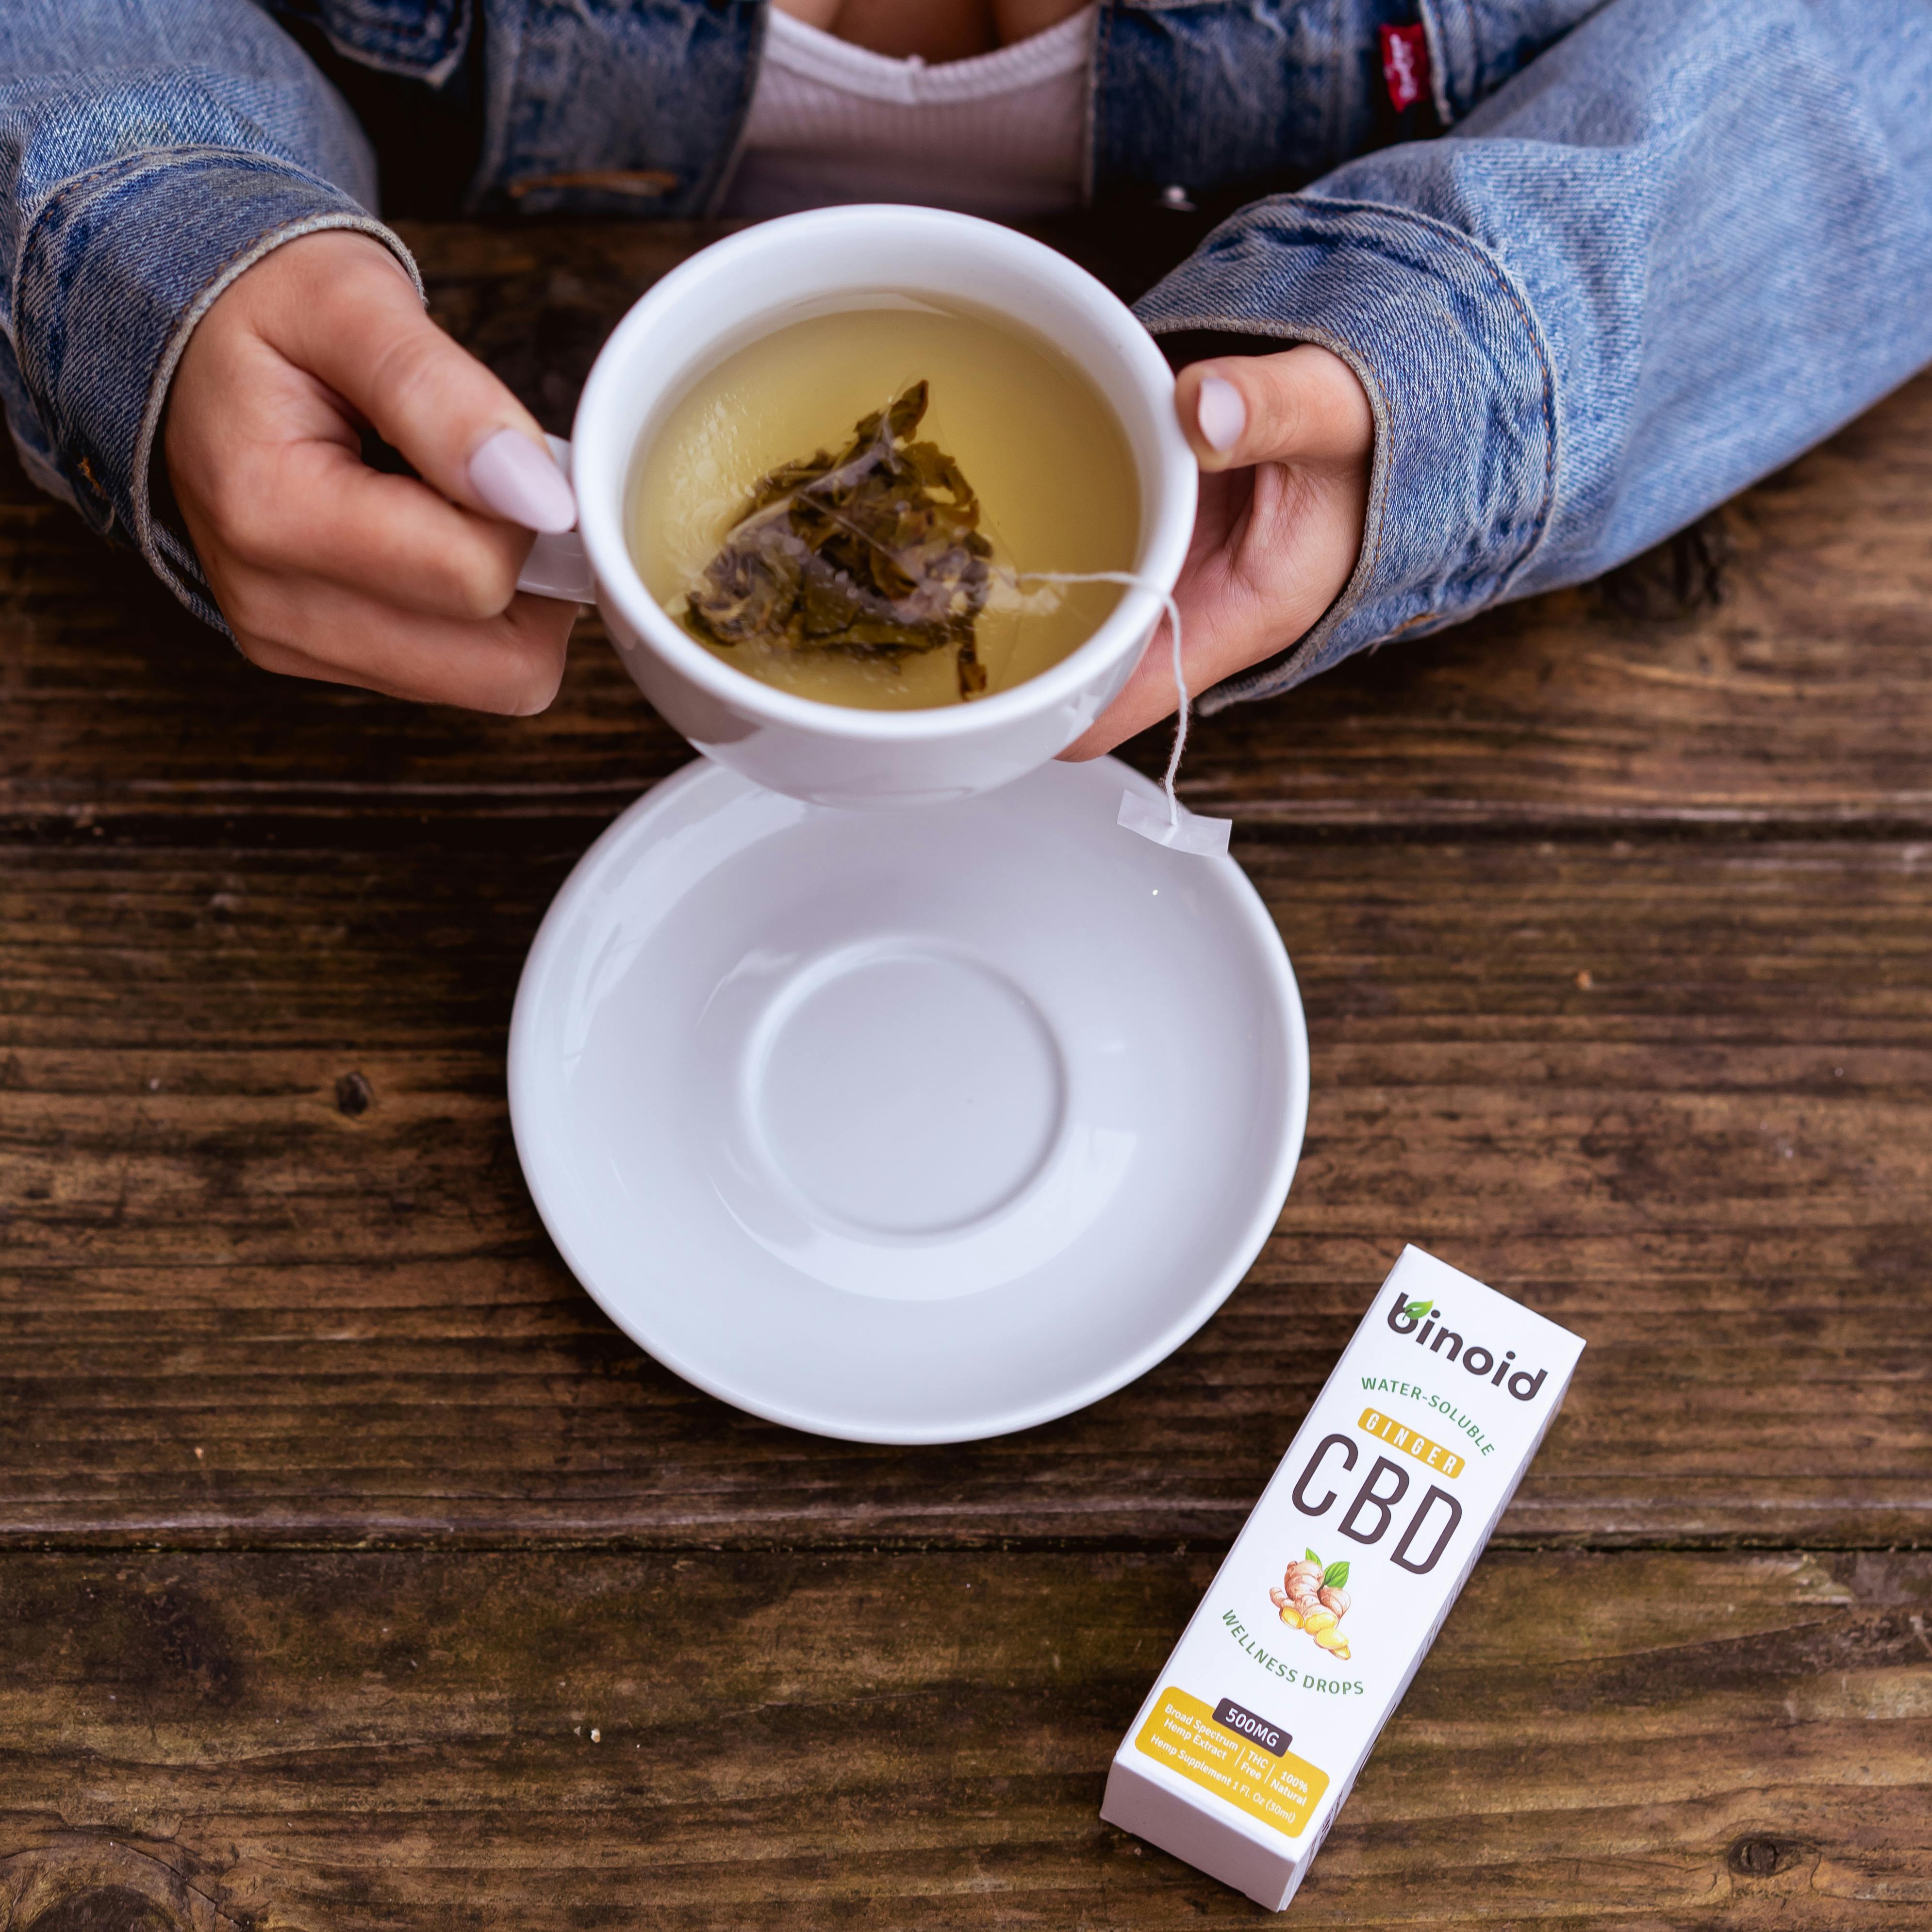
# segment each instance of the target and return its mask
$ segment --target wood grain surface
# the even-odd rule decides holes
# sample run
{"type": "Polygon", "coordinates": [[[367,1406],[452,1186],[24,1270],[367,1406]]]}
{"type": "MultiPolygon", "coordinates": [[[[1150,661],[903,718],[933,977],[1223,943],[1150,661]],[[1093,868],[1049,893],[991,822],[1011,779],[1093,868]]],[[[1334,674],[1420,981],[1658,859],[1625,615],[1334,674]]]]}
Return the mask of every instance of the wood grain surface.
{"type": "MultiPolygon", "coordinates": [[[[998,1442],[905,1453],[814,1441],[736,1414],[641,1357],[573,1283],[543,1235],[516,1168],[502,1090],[505,1030],[520,961],[549,897],[596,830],[689,752],[651,716],[587,623],[558,705],[537,721],[483,720],[263,677],[0,466],[0,1932],[493,1924],[1132,1928],[1262,1923],[1259,1910],[1096,1820],[1106,1757],[1389,1261],[1412,1239],[1582,1332],[1591,1344],[1563,1416],[1292,1909],[1311,1924],[1850,1928],[1932,1925],[1932,380],[1921,378],[1806,459],[1613,578],[1360,660],[1285,700],[1202,722],[1184,788],[1238,818],[1236,850],[1280,922],[1308,1004],[1314,1081],[1307,1148],[1276,1234],[1225,1310],[1160,1370],[1082,1415],[998,1442]]],[[[702,231],[414,230],[438,311],[559,428],[609,322],[702,231]]],[[[1174,234],[1064,238],[1124,286],[1174,234]]]]}
{"type": "Polygon", "coordinates": [[[812,1442],[720,1407],[638,1354],[583,1296],[548,1248],[517,1169],[502,1094],[506,1024],[524,947],[574,852],[496,827],[486,856],[447,849],[209,854],[92,842],[20,850],[0,890],[0,969],[11,1010],[0,1068],[0,1150],[17,1188],[6,1233],[21,1344],[0,1365],[16,1448],[0,1466],[0,1534],[16,1544],[551,1539],[762,1545],[844,1540],[1099,1541],[1230,1537],[1402,1242],[1413,1238],[1586,1334],[1592,1343],[1563,1415],[1504,1526],[1515,1540],[1912,1542],[1932,1506],[1932,1322],[1922,1319],[1923,1205],[1932,1192],[1932,853],[1892,842],[1242,842],[1238,850],[1281,922],[1310,1015],[1312,1095],[1306,1153],[1278,1233],[1226,1310],[1172,1360],[1123,1394],[1054,1426],[976,1446],[906,1452],[812,1442]]]}
{"type": "MultiPolygon", "coordinates": [[[[900,1927],[1252,1925],[1267,1916],[1242,1898],[1098,1822],[1106,1760],[1214,1568],[1204,1556],[908,1554],[27,1557],[0,1567],[0,1821],[23,1878],[51,1864],[88,1890],[190,1891],[214,1924],[642,1924],[718,1931],[760,1922],[805,1927],[900,1927]],[[104,1840],[120,1861],[109,1876],[88,1862],[104,1840]]],[[[1893,1928],[1932,1916],[1932,1707],[1926,1673],[1932,1558],[1923,1555],[1696,1554],[1493,1554],[1478,1570],[1297,1898],[1296,1924],[1893,1928]]]]}

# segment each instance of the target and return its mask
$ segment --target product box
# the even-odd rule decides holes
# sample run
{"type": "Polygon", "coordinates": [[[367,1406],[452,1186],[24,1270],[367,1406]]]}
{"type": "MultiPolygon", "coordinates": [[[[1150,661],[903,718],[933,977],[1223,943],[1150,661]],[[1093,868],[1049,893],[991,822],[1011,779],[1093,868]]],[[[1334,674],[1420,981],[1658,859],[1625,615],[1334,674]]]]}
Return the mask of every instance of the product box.
{"type": "Polygon", "coordinates": [[[1121,1744],[1111,1768],[1101,1816],[1277,1910],[1288,1905],[1384,1725],[1399,1702],[1556,1414],[1584,1345],[1580,1338],[1413,1246],[1405,1249],[1318,1396],[1121,1744]]]}

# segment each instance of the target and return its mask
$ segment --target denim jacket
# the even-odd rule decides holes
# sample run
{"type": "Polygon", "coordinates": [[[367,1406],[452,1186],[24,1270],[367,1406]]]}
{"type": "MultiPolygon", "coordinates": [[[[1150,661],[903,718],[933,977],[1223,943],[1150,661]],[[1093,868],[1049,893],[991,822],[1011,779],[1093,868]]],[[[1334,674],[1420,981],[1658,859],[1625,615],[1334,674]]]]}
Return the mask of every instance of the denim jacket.
{"type": "MultiPolygon", "coordinates": [[[[1323,344],[1348,361],[1370,395],[1377,431],[1367,528],[1352,580],[1312,632],[1210,701],[1280,692],[1366,644],[1444,627],[1491,603],[1592,578],[1798,454],[1932,358],[1932,8],[1918,0],[1102,0],[1093,52],[1089,191],[1256,195],[1139,304],[1148,327],[1323,344]],[[1442,138],[1391,141],[1377,29],[1420,20],[1442,138]]],[[[359,227],[408,252],[376,218],[374,155],[344,101],[266,8],[246,0],[8,0],[0,9],[0,400],[28,472],[106,536],[134,543],[190,608],[220,622],[190,548],[154,513],[149,475],[168,381],[195,322],[236,275],[279,242],[321,227],[359,227]]],[[[473,97],[481,122],[472,212],[703,215],[728,187],[760,57],[766,0],[286,0],[281,10],[362,66],[473,97]]]]}

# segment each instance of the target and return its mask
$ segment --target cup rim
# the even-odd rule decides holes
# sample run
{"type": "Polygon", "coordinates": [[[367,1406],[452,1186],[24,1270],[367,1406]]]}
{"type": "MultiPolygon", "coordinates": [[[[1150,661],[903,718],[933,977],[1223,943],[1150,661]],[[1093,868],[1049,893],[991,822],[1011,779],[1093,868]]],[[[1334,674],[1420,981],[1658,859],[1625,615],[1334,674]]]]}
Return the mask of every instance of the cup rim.
{"type": "MultiPolygon", "coordinates": [[[[950,246],[1016,258],[1067,299],[1126,322],[1121,357],[1151,408],[1160,456],[1159,474],[1142,480],[1156,498],[1137,572],[1172,585],[1178,578],[1194,525],[1198,470],[1172,407],[1173,374],[1154,339],[1124,302],[1091,274],[1050,247],[1010,227],[950,211],[896,203],[860,203],[812,210],[758,224],[708,245],[654,284],[623,316],[599,351],[572,423],[573,468],[580,479],[585,448],[601,452],[598,426],[618,416],[607,404],[638,340],[650,334],[662,309],[770,246],[774,233],[874,229],[884,220],[943,234],[950,246]]],[[[735,711],[770,724],[828,738],[901,742],[970,737],[1037,715],[1080,693],[1139,639],[1150,639],[1164,607],[1161,596],[1142,586],[1126,586],[1114,608],[1085,641],[1057,663],[1008,689],[962,704],[886,711],[842,706],[783,691],[720,661],[676,625],[642,582],[622,529],[632,452],[626,450],[620,492],[580,493],[580,530],[599,588],[668,668],[735,711]]],[[[681,374],[702,369],[696,358],[681,374]]]]}

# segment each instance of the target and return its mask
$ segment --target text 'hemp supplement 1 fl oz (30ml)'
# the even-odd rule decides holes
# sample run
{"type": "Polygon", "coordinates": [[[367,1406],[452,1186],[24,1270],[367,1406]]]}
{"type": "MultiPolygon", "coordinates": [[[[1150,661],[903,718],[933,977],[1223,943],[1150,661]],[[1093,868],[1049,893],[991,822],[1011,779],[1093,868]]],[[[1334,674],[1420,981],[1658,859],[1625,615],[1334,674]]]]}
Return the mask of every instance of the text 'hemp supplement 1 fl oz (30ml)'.
{"type": "Polygon", "coordinates": [[[1418,1250],[1406,1248],[1317,1400],[1114,1757],[1101,1816],[1279,1911],[1288,1904],[1386,1720],[1400,1701],[1554,1418],[1584,1345],[1581,1339],[1418,1250]]]}

